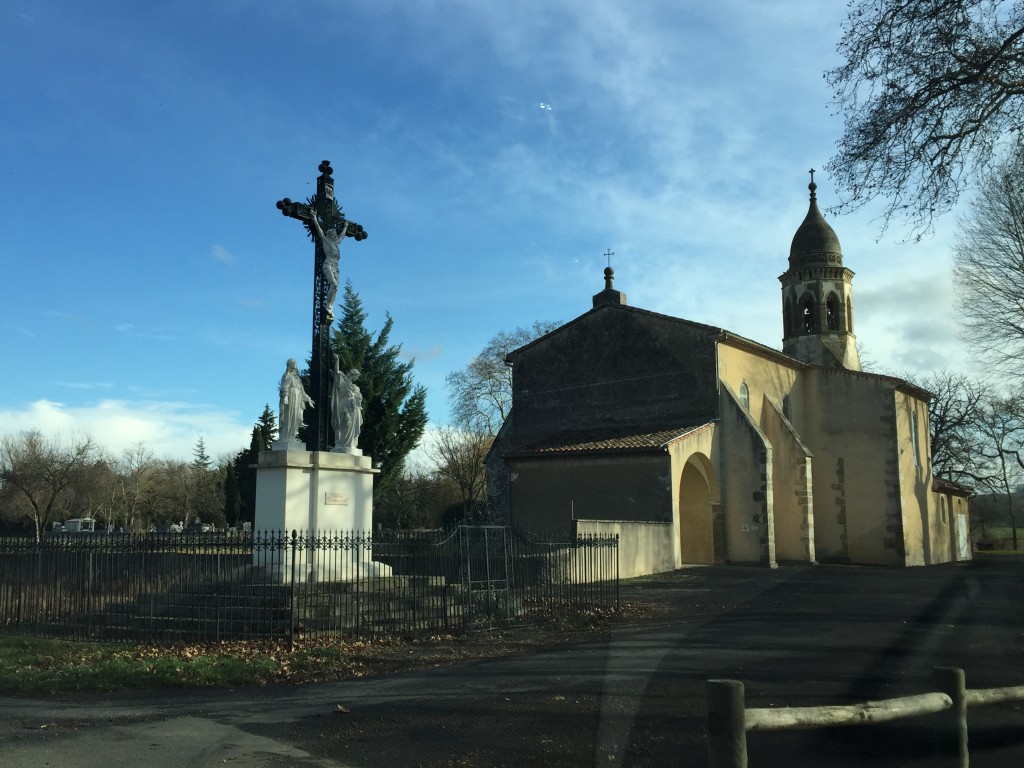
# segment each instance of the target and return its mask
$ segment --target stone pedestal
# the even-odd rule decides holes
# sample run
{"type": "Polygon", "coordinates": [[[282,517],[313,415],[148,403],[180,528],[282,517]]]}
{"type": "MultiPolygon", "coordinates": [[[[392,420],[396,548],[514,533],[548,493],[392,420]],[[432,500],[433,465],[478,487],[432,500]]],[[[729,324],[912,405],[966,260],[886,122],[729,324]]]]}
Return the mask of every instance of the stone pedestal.
{"type": "MultiPolygon", "coordinates": [[[[312,538],[323,539],[336,536],[351,537],[351,541],[371,537],[373,477],[379,470],[372,468],[371,457],[344,453],[281,449],[260,452],[257,470],[256,506],[254,530],[261,532],[284,532],[290,540],[292,531],[298,531],[310,546],[312,538]]],[[[295,565],[293,570],[290,546],[280,557],[267,558],[268,553],[254,552],[254,564],[266,565],[284,581],[290,580],[294,569],[296,581],[315,580],[322,581],[353,580],[389,574],[390,568],[371,561],[370,547],[354,545],[343,547],[300,546],[294,553],[295,565]]]]}

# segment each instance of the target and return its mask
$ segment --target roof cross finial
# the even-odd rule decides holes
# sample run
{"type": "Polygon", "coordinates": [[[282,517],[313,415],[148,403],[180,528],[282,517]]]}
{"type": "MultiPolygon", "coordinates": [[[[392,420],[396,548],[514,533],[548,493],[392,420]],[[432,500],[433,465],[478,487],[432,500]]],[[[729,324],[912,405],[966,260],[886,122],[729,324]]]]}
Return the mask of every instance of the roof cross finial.
{"type": "Polygon", "coordinates": [[[816,193],[815,193],[817,185],[814,181],[814,177],[815,169],[811,168],[809,171],[811,180],[808,187],[810,191],[810,197],[811,201],[816,200],[816,193]]]}
{"type": "Polygon", "coordinates": [[[610,267],[611,263],[611,257],[615,255],[610,249],[607,249],[605,253],[602,255],[605,255],[607,259],[607,266],[610,267]]]}

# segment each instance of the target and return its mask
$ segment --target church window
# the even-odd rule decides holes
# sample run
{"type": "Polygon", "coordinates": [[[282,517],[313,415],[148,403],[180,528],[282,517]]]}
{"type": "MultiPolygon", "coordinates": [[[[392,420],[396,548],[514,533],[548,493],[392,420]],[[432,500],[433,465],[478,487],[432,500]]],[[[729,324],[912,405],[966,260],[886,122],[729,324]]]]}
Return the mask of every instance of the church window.
{"type": "Polygon", "coordinates": [[[852,299],[847,298],[846,307],[846,318],[847,322],[846,329],[848,333],[853,333],[852,299]]]}
{"type": "Polygon", "coordinates": [[[783,413],[786,418],[790,420],[792,419],[791,410],[791,400],[788,394],[783,397],[782,406],[783,413]]]}
{"type": "Polygon", "coordinates": [[[813,298],[807,294],[800,302],[800,326],[803,333],[813,333],[815,329],[814,314],[815,308],[813,298]]]}
{"type": "Polygon", "coordinates": [[[826,325],[828,330],[835,331],[839,329],[839,311],[838,300],[835,294],[830,294],[826,302],[826,325]]]}
{"type": "Polygon", "coordinates": [[[918,415],[915,409],[911,414],[911,438],[914,463],[915,468],[920,468],[919,451],[918,428],[918,415]]]}
{"type": "Polygon", "coordinates": [[[739,394],[741,403],[744,409],[749,413],[750,409],[750,401],[749,388],[745,381],[741,385],[739,394]]]}
{"type": "Polygon", "coordinates": [[[783,315],[784,325],[784,337],[788,338],[791,334],[791,329],[792,323],[791,318],[792,310],[792,306],[790,301],[787,298],[784,303],[784,311],[783,315]]]}

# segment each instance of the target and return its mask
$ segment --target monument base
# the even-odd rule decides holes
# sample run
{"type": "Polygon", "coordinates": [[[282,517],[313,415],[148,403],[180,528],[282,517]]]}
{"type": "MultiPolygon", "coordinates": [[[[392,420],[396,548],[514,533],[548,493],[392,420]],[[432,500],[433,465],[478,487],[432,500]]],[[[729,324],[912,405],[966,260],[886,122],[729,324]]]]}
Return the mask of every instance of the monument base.
{"type": "Polygon", "coordinates": [[[343,581],[390,575],[390,567],[372,561],[369,547],[361,544],[371,536],[373,477],[380,470],[372,468],[371,457],[344,453],[279,449],[260,452],[257,468],[255,531],[284,532],[289,539],[294,530],[300,535],[303,545],[295,548],[286,546],[280,558],[274,556],[268,564],[266,552],[254,552],[254,565],[268,566],[282,581],[294,580],[343,581]],[[339,537],[344,546],[318,546],[330,542],[331,537],[339,537]]]}

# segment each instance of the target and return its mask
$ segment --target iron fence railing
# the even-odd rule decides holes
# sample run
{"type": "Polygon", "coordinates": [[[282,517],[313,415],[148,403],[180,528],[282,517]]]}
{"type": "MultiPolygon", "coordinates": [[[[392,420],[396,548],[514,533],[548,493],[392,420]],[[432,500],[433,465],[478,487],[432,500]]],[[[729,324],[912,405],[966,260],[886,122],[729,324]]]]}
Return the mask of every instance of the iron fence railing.
{"type": "Polygon", "coordinates": [[[52,637],[160,642],[401,634],[425,631],[491,628],[518,622],[541,621],[590,610],[615,608],[618,603],[618,537],[527,536],[505,525],[461,526],[451,531],[383,531],[372,536],[359,532],[258,532],[240,537],[219,533],[187,534],[62,534],[36,539],[0,537],[0,632],[52,637]]]}

